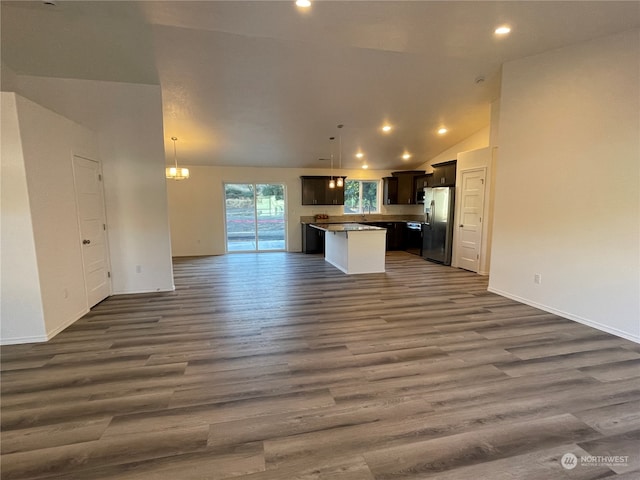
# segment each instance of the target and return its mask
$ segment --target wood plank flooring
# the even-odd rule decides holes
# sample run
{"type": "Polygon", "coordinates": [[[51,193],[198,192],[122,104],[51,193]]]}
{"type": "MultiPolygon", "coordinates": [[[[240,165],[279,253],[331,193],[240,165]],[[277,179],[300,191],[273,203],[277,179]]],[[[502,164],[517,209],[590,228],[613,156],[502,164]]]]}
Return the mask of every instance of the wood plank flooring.
{"type": "Polygon", "coordinates": [[[633,343],[486,292],[488,279],[465,271],[433,264],[403,252],[387,254],[387,274],[346,276],[315,255],[276,253],[175,259],[176,292],[111,297],[48,343],[2,347],[1,479],[243,479],[250,480],[377,479],[640,479],[640,348],[633,343]],[[580,464],[581,456],[627,455],[625,462],[580,464]],[[578,466],[565,470],[559,461],[566,452],[578,456],[578,466]]]}

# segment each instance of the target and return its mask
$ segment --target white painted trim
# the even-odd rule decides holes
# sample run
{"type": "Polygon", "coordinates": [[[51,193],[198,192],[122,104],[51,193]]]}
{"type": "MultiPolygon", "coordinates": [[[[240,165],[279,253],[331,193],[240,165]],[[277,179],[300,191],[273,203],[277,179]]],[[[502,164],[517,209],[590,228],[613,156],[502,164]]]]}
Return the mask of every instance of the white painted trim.
{"type": "Polygon", "coordinates": [[[14,337],[4,338],[0,339],[0,345],[4,346],[5,345],[12,345],[32,343],[40,343],[48,341],[50,339],[45,335],[41,336],[34,336],[18,337],[14,337]]]}
{"type": "MultiPolygon", "coordinates": [[[[103,240],[105,247],[105,257],[106,269],[108,273],[108,287],[109,293],[105,299],[113,294],[112,279],[110,275],[112,269],[111,267],[108,225],[106,211],[106,200],[104,190],[104,176],[102,166],[102,162],[98,160],[72,152],[71,158],[71,162],[76,210],[77,223],[78,227],[78,231],[82,236],[82,228],[80,216],[80,205],[78,199],[76,176],[75,157],[88,161],[96,163],[99,176],[100,176],[100,193],[102,201],[102,220],[104,221],[103,240]]],[[[83,268],[83,277],[85,292],[85,300],[87,307],[87,311],[95,305],[89,305],[86,275],[85,256],[81,247],[81,257],[83,268]]],[[[82,240],[81,236],[78,241],[82,240]]]]}
{"type": "Polygon", "coordinates": [[[170,292],[175,291],[175,286],[174,284],[171,288],[165,289],[155,289],[147,290],[125,291],[116,291],[112,293],[112,296],[119,295],[127,295],[140,294],[153,293],[170,292]]]}
{"type": "Polygon", "coordinates": [[[516,301],[562,317],[591,327],[631,341],[640,344],[640,336],[635,336],[623,331],[583,318],[579,316],[562,311],[509,293],[489,286],[488,291],[516,301]]]}
{"type": "Polygon", "coordinates": [[[47,331],[46,338],[47,341],[51,339],[68,327],[73,324],[91,310],[87,308],[82,310],[68,320],[54,328],[53,330],[47,331]]]}
{"type": "Polygon", "coordinates": [[[481,213],[482,219],[480,227],[480,240],[478,246],[478,271],[473,272],[483,275],[488,275],[488,273],[480,273],[480,268],[483,258],[483,244],[482,240],[484,236],[485,223],[486,223],[485,207],[487,190],[487,166],[480,167],[472,167],[456,170],[456,178],[454,208],[454,234],[452,240],[453,242],[452,267],[460,268],[459,263],[458,235],[454,235],[459,229],[462,204],[461,194],[463,185],[462,180],[463,174],[478,171],[482,171],[484,175],[481,213]]]}
{"type": "Polygon", "coordinates": [[[13,337],[0,339],[0,345],[8,345],[30,343],[35,343],[46,342],[50,340],[65,329],[73,324],[89,312],[89,309],[84,309],[71,317],[66,321],[53,329],[46,332],[46,335],[38,336],[17,337],[13,337]]]}

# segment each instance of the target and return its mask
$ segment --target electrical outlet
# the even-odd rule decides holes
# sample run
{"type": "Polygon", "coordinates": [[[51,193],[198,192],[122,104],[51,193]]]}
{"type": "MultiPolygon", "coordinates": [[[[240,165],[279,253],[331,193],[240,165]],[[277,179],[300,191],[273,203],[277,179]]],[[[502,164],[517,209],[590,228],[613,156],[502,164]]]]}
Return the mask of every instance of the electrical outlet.
{"type": "Polygon", "coordinates": [[[541,284],[541,274],[537,273],[539,274],[534,274],[534,283],[537,284],[541,284]]]}
{"type": "Polygon", "coordinates": [[[142,266],[140,265],[136,265],[136,273],[138,273],[138,274],[142,272],[142,266]]]}

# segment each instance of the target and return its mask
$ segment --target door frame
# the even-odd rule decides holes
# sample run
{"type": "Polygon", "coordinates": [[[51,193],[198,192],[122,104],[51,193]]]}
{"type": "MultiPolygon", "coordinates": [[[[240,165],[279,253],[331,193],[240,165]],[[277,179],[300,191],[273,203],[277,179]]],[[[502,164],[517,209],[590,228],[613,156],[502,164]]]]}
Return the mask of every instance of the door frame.
{"type": "Polygon", "coordinates": [[[482,171],[484,174],[481,215],[482,219],[480,227],[480,236],[478,246],[478,253],[480,256],[478,260],[478,272],[472,272],[480,274],[482,258],[482,251],[483,245],[482,241],[486,222],[485,207],[487,188],[487,166],[472,167],[460,170],[456,174],[456,194],[454,234],[454,240],[452,260],[452,267],[461,268],[459,265],[459,252],[458,243],[460,235],[458,231],[460,223],[462,204],[462,191],[463,185],[462,178],[464,173],[476,171],[482,171]]]}
{"type": "MultiPolygon", "coordinates": [[[[78,238],[79,246],[82,242],[82,231],[76,184],[75,157],[94,162],[98,165],[98,172],[101,178],[100,185],[100,194],[102,202],[102,216],[105,226],[104,233],[105,255],[105,262],[108,275],[107,274],[108,296],[106,298],[113,295],[113,289],[111,273],[110,251],[108,229],[108,225],[106,211],[106,204],[104,190],[104,177],[102,167],[102,162],[89,157],[85,155],[72,152],[71,159],[71,166],[73,179],[76,214],[79,238],[78,238]]],[[[89,310],[98,303],[89,306],[89,300],[87,287],[86,270],[86,264],[82,248],[80,247],[80,255],[83,268],[82,270],[86,311],[91,311],[89,310]]]]}
{"type": "Polygon", "coordinates": [[[281,252],[287,252],[289,243],[288,238],[288,204],[289,206],[287,182],[283,181],[239,181],[223,180],[221,190],[222,194],[223,226],[223,232],[224,248],[225,254],[234,253],[258,253],[281,252]],[[256,242],[256,250],[250,250],[236,251],[230,252],[228,249],[227,224],[226,191],[225,186],[230,184],[249,184],[254,186],[259,185],[269,185],[274,184],[283,186],[283,194],[285,205],[283,213],[284,227],[284,248],[275,250],[258,250],[259,243],[258,236],[257,211],[256,190],[254,187],[254,215],[256,220],[255,224],[256,242]]]}

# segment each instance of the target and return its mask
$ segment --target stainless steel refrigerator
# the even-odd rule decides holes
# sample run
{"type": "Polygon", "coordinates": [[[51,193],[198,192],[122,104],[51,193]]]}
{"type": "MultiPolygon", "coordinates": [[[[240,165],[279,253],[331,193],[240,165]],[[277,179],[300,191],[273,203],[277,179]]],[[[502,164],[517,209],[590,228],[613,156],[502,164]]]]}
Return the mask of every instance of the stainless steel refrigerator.
{"type": "Polygon", "coordinates": [[[425,222],[423,226],[423,257],[427,260],[441,263],[445,265],[451,265],[453,237],[454,205],[455,187],[437,187],[433,188],[425,188],[425,222]]]}

